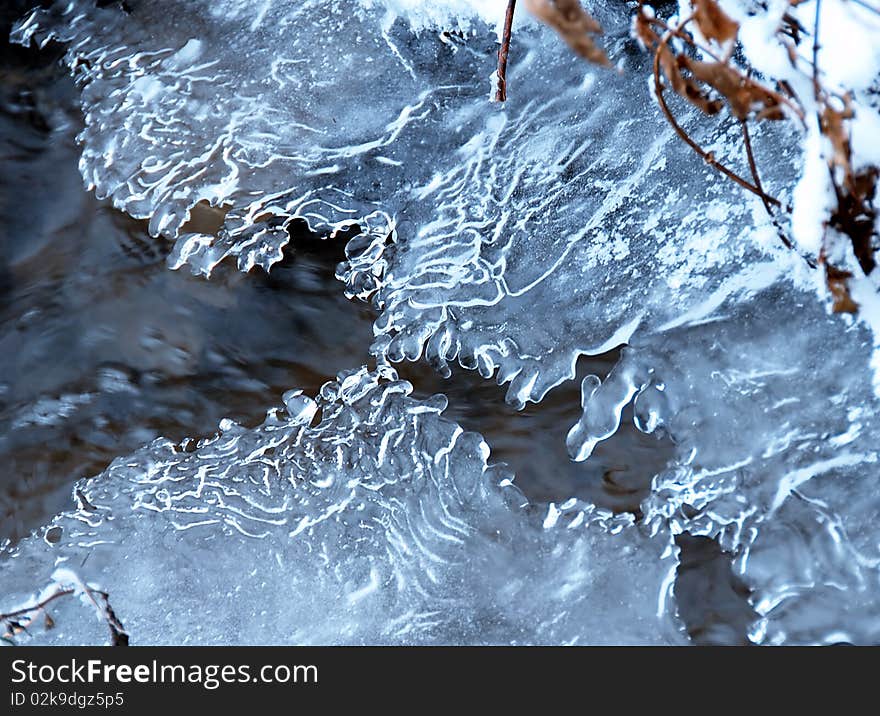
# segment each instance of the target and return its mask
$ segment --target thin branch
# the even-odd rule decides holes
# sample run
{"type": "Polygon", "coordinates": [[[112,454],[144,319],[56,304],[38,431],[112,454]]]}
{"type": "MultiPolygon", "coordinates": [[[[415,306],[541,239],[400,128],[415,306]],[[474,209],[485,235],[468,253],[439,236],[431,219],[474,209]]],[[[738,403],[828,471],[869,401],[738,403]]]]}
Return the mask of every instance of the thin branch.
{"type": "Polygon", "coordinates": [[[726,61],[721,58],[710,48],[696,42],[693,37],[684,32],[683,28],[693,19],[693,15],[677,26],[670,25],[659,17],[644,17],[653,25],[683,41],[695,49],[704,53],[717,62],[721,63],[726,61]]]}
{"type": "Polygon", "coordinates": [[[0,622],[7,622],[16,617],[30,614],[30,613],[42,611],[47,605],[56,599],[73,594],[75,589],[60,589],[45,599],[31,606],[23,608],[7,613],[0,614],[0,622]]]}
{"type": "MultiPolygon", "coordinates": [[[[812,53],[812,77],[814,89],[815,102],[820,103],[821,87],[819,80],[819,75],[818,56],[820,47],[819,42],[819,34],[821,7],[821,0],[816,0],[816,5],[814,27],[812,53]]],[[[820,118],[820,128],[821,126],[821,116],[820,118]]]]}
{"type": "Polygon", "coordinates": [[[741,177],[716,159],[713,154],[704,150],[681,126],[670,111],[663,95],[663,87],[660,70],[660,57],[668,42],[671,37],[671,33],[666,33],[663,37],[655,50],[653,68],[655,93],[660,107],[667,121],[681,139],[689,146],[708,164],[745,189],[759,196],[764,201],[776,206],[781,206],[781,202],[774,197],[768,195],[759,188],[741,177]]]}
{"type": "MultiPolygon", "coordinates": [[[[822,104],[822,89],[819,78],[819,72],[818,58],[820,46],[819,41],[820,18],[821,12],[821,0],[816,0],[812,50],[812,79],[816,109],[817,128],[821,133],[823,129],[822,112],[820,108],[822,104]]],[[[845,277],[831,274],[837,269],[828,265],[826,258],[828,237],[827,222],[822,221],[822,234],[819,261],[825,268],[826,285],[835,297],[835,307],[837,303],[837,295],[834,290],[835,285],[841,293],[841,300],[845,302],[849,297],[844,283],[845,277]]],[[[841,194],[835,178],[832,166],[828,163],[828,170],[830,181],[835,193],[837,205],[841,205],[841,194]]]]}
{"type": "MultiPolygon", "coordinates": [[[[776,229],[778,237],[787,249],[797,252],[795,247],[780,224],[778,217],[772,208],[773,206],[766,198],[755,159],[751,142],[747,121],[742,121],[741,124],[743,132],[743,136],[749,168],[755,185],[762,192],[761,199],[767,213],[776,229]]],[[[803,256],[804,259],[811,268],[816,268],[816,262],[809,257],[803,256]]]]}
{"type": "MultiPolygon", "coordinates": [[[[768,214],[772,217],[773,213],[771,206],[763,189],[753,152],[747,121],[741,121],[744,142],[748,164],[754,184],[760,192],[760,197],[768,214]]],[[[787,247],[792,248],[791,244],[785,239],[787,247]]]]}
{"type": "MultiPolygon", "coordinates": [[[[719,64],[726,64],[729,60],[720,57],[711,49],[695,41],[693,37],[684,31],[684,27],[693,20],[693,15],[677,26],[672,26],[659,18],[645,18],[653,25],[661,29],[685,43],[695,50],[702,52],[719,64]]],[[[803,109],[783,94],[757,82],[747,75],[742,78],[751,86],[759,88],[778,103],[787,106],[803,123],[804,119],[803,109]]],[[[668,39],[663,44],[668,45],[668,39]]]]}
{"type": "Polygon", "coordinates": [[[506,12],[501,43],[498,54],[497,79],[497,87],[495,97],[496,101],[503,102],[507,100],[506,77],[507,65],[511,39],[513,18],[516,4],[516,0],[509,0],[506,12]]]}
{"type": "Polygon", "coordinates": [[[60,588],[51,595],[32,605],[9,612],[0,614],[0,623],[8,624],[12,627],[13,631],[17,628],[26,631],[26,626],[15,621],[16,617],[27,617],[27,624],[32,623],[39,612],[45,613],[49,621],[49,617],[45,610],[46,606],[57,599],[81,592],[87,596],[109,629],[112,646],[129,646],[129,636],[123,625],[110,605],[109,596],[106,592],[90,588],[77,578],[79,589],[71,588],[60,588]]]}
{"type": "Polygon", "coordinates": [[[741,123],[746,154],[751,175],[755,185],[761,192],[760,197],[767,213],[771,220],[777,230],[777,235],[788,250],[795,250],[795,247],[782,228],[779,226],[777,217],[764,191],[755,159],[749,132],[747,121],[742,121],[741,123]]]}
{"type": "Polygon", "coordinates": [[[859,6],[873,13],[880,15],[880,9],[877,8],[862,0],[851,0],[854,4],[859,6]]]}
{"type": "Polygon", "coordinates": [[[123,625],[116,615],[109,602],[109,595],[105,592],[90,589],[83,584],[85,592],[96,609],[102,616],[107,625],[110,632],[112,646],[129,646],[129,636],[123,625]],[[94,595],[96,594],[101,597],[103,604],[99,604],[94,595]]]}

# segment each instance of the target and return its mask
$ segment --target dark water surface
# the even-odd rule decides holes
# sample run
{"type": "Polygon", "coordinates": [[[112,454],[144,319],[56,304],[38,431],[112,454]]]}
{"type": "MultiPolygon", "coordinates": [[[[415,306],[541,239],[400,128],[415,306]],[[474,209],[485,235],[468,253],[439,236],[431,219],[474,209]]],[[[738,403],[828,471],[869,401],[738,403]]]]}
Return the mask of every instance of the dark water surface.
{"type": "Polygon", "coordinates": [[[166,269],[167,241],[150,237],[145,227],[86,192],[77,168],[78,151],[74,139],[81,124],[74,85],[57,63],[58,52],[27,51],[6,46],[0,76],[0,392],[0,537],[19,538],[64,506],[74,480],[100,472],[112,460],[161,435],[175,440],[212,434],[220,418],[229,417],[246,424],[257,424],[288,387],[297,386],[313,391],[340,370],[364,363],[372,334],[369,308],[346,300],[332,272],[342,248],[312,239],[272,273],[246,275],[222,268],[210,282],[166,269]]]}
{"type": "MultiPolygon", "coordinates": [[[[149,236],[144,222],[134,221],[85,191],[78,169],[75,137],[82,123],[75,86],[59,63],[60,49],[32,50],[7,45],[8,23],[19,13],[15,3],[0,11],[4,42],[0,55],[0,466],[0,539],[20,539],[70,503],[73,482],[100,472],[113,460],[162,435],[174,440],[210,435],[224,416],[250,426],[258,424],[284,391],[295,386],[312,394],[341,370],[369,362],[373,315],[369,306],[346,299],[333,271],[343,256],[343,241],[296,234],[287,258],[269,276],[222,266],[209,281],[165,268],[169,242],[149,236]]],[[[638,432],[629,421],[584,464],[575,464],[567,458],[563,438],[579,415],[579,379],[558,387],[539,405],[517,412],[503,402],[504,389],[462,369],[445,381],[422,362],[398,367],[420,397],[442,391],[450,400],[446,415],[487,438],[494,460],[509,463],[522,490],[535,502],[559,501],[575,495],[616,511],[637,512],[652,478],[672,457],[671,443],[638,432]]],[[[741,642],[751,613],[730,571],[729,560],[711,541],[681,537],[683,554],[678,596],[682,614],[696,641],[741,642]]],[[[615,353],[582,360],[578,373],[605,375],[617,358],[615,353]]],[[[198,221],[217,221],[206,212],[198,221]]]]}

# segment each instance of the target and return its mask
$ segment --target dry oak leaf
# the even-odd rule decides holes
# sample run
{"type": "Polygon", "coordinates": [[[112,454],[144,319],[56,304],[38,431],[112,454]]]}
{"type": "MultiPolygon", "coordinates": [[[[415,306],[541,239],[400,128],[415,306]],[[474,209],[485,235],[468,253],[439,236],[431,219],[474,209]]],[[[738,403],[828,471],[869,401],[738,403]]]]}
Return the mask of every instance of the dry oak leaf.
{"type": "Polygon", "coordinates": [[[821,112],[821,126],[822,132],[831,142],[834,152],[831,165],[840,167],[848,176],[851,172],[851,148],[845,122],[853,118],[854,114],[850,95],[845,95],[843,99],[844,103],[844,110],[836,110],[830,104],[826,103],[821,112]]]}
{"type": "Polygon", "coordinates": [[[635,16],[633,25],[636,36],[646,50],[652,50],[660,44],[661,40],[660,36],[654,31],[653,25],[654,17],[645,13],[645,8],[641,6],[635,16]]]}
{"type": "Polygon", "coordinates": [[[689,71],[696,80],[710,86],[726,98],[734,116],[744,121],[753,108],[760,107],[758,119],[782,119],[784,116],[777,97],[742,74],[736,69],[724,63],[699,61],[680,55],[677,59],[678,66],[689,71]]]}
{"type": "Polygon", "coordinates": [[[526,7],[537,18],[555,30],[577,55],[593,63],[606,66],[611,64],[604,51],[596,45],[594,36],[603,33],[601,25],[585,11],[578,0],[525,0],[526,7]]]}
{"type": "Polygon", "coordinates": [[[854,314],[858,312],[859,306],[853,299],[850,293],[848,285],[848,280],[853,276],[849,272],[838,269],[830,265],[826,264],[826,283],[832,298],[832,311],[835,313],[849,313],[854,314]]]}
{"type": "Polygon", "coordinates": [[[725,43],[736,38],[739,28],[739,24],[731,18],[723,11],[715,0],[693,0],[692,4],[694,8],[694,19],[702,35],[709,40],[713,40],[721,44],[725,43]]]}
{"type": "Polygon", "coordinates": [[[644,8],[640,8],[634,19],[634,31],[636,36],[646,49],[655,53],[658,63],[674,92],[681,96],[708,115],[717,114],[723,106],[722,102],[710,98],[700,85],[693,78],[683,75],[681,70],[686,68],[687,57],[681,56],[676,56],[666,43],[655,31],[653,27],[653,17],[644,13],[644,8]]]}
{"type": "Polygon", "coordinates": [[[708,115],[715,115],[722,109],[723,103],[716,99],[711,99],[697,81],[706,81],[692,71],[694,78],[684,76],[680,70],[685,69],[691,70],[690,65],[692,61],[682,55],[675,56],[665,45],[660,48],[660,64],[674,91],[708,115]]]}

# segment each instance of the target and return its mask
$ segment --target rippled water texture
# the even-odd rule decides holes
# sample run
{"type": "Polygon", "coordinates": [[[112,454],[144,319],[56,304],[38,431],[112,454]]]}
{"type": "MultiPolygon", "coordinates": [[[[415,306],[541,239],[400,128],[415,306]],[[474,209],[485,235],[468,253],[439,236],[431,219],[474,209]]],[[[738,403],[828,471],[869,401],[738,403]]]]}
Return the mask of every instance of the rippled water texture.
{"type": "MultiPolygon", "coordinates": [[[[3,77],[3,206],[0,449],[6,461],[2,536],[13,537],[0,564],[7,603],[25,603],[61,563],[110,592],[117,613],[139,643],[680,643],[871,643],[880,638],[880,541],[876,527],[878,414],[873,337],[863,325],[833,314],[815,294],[815,273],[782,246],[760,203],[723,182],[666,128],[647,91],[644,59],[628,37],[628,10],[615,4],[596,8],[617,73],[583,65],[548,31],[525,21],[517,25],[507,104],[487,101],[496,45],[493,30],[475,18],[463,34],[424,30],[379,8],[320,0],[252,6],[230,1],[219,3],[58,3],[19,24],[3,77]]],[[[798,154],[784,129],[755,135],[757,156],[773,156],[763,180],[776,196],[790,196],[798,154]]],[[[737,165],[745,163],[737,123],[704,119],[677,107],[693,136],[737,165]]],[[[103,640],[102,626],[62,604],[57,629],[33,638],[65,643],[103,640]]]]}
{"type": "Polygon", "coordinates": [[[20,537],[66,505],[73,479],[99,472],[113,459],[161,435],[179,439],[209,432],[225,416],[253,425],[291,384],[315,389],[341,369],[365,358],[370,335],[368,311],[347,302],[337,289],[332,270],[340,246],[314,240],[296,259],[281,264],[271,277],[225,272],[209,283],[165,268],[169,242],[149,237],[146,227],[86,193],[76,167],[78,151],[72,138],[81,125],[74,86],[57,63],[58,51],[39,53],[9,48],[2,78],[3,101],[0,130],[3,171],[2,253],[3,301],[0,329],[0,449],[6,469],[0,481],[0,537],[20,537]]]}

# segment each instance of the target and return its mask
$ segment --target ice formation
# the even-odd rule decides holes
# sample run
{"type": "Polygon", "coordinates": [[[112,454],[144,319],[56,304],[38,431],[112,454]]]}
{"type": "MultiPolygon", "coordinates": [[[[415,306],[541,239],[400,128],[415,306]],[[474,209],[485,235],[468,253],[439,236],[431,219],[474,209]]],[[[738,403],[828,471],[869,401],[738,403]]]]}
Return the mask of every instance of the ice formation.
{"type": "MultiPolygon", "coordinates": [[[[81,486],[87,499],[78,512],[58,517],[63,542],[51,548],[32,538],[3,561],[5,579],[22,602],[40,564],[48,580],[54,559],[85,563],[84,575],[131,604],[134,628],[159,641],[496,641],[509,642],[660,641],[677,639],[670,587],[676,533],[712,536],[733,554],[759,618],[749,635],[757,643],[876,642],[880,636],[880,544],[875,527],[878,425],[875,289],[870,275],[854,283],[864,321],[830,313],[821,278],[798,253],[785,248],[759,200],[740,192],[697,158],[664,123],[646,84],[649,62],[630,37],[630,9],[612,4],[591,8],[606,29],[605,45],[619,72],[584,65],[548,30],[528,22],[519,26],[504,106],[488,102],[500,2],[267,2],[259,6],[230,2],[96,7],[85,1],[59,3],[24,20],[14,35],[20,42],[60,40],[83,92],[82,174],[97,193],[177,241],[170,265],[207,275],[225,258],[268,271],[281,257],[290,221],[303,218],[320,233],[358,226],[338,273],[349,295],[371,301],[378,313],[372,350],[390,382],[362,370],[327,388],[314,426],[310,401],[291,395],[299,410],[250,432],[232,427],[190,455],[158,442],[81,486]],[[536,402],[575,373],[576,358],[626,344],[623,358],[604,381],[592,375],[583,382],[583,417],[567,434],[572,459],[588,460],[595,444],[613,435],[630,403],[639,430],[667,432],[676,443],[676,459],[655,478],[638,525],[577,503],[546,509],[543,525],[486,462],[486,445],[438,417],[439,403],[407,399],[384,361],[427,360],[443,373],[453,361],[507,385],[510,403],[536,402]],[[217,236],[187,232],[189,211],[200,200],[230,209],[217,236]],[[223,590],[231,597],[205,606],[198,596],[223,590]],[[180,594],[167,594],[169,573],[186,583],[180,594]]],[[[808,122],[804,153],[795,127],[760,127],[753,140],[766,188],[794,208],[793,236],[808,259],[820,252],[813,232],[827,210],[818,174],[829,149],[808,122]]],[[[830,42],[821,68],[829,81],[855,88],[857,156],[871,162],[875,150],[877,54],[867,51],[858,76],[839,75],[841,49],[830,42]]],[[[743,24],[743,50],[760,70],[785,77],[764,36],[789,3],[723,3],[743,24]]],[[[702,146],[744,169],[740,125],[733,121],[708,121],[679,103],[678,119],[702,146]]],[[[866,48],[876,47],[877,18],[844,0],[823,0],[823,25],[857,24],[866,48]]],[[[795,8],[807,29],[815,0],[795,8]]],[[[75,630],[53,638],[85,639],[75,630]]]]}
{"type": "MultiPolygon", "coordinates": [[[[373,372],[361,368],[325,385],[316,401],[294,390],[285,395],[286,410],[273,410],[256,431],[225,423],[217,436],[196,446],[159,441],[114,463],[104,475],[79,485],[77,511],[60,516],[37,537],[22,544],[0,568],[6,594],[27,603],[36,577],[51,583],[57,565],[108,591],[134,643],[462,643],[668,643],[683,639],[666,604],[676,564],[670,533],[649,537],[626,517],[615,517],[574,501],[541,511],[528,506],[503,469],[487,465],[488,447],[481,438],[442,418],[443,395],[423,402],[408,397],[411,387],[388,368],[373,372]]],[[[105,626],[72,600],[54,607],[53,643],[101,642],[105,626]]]]}

